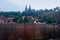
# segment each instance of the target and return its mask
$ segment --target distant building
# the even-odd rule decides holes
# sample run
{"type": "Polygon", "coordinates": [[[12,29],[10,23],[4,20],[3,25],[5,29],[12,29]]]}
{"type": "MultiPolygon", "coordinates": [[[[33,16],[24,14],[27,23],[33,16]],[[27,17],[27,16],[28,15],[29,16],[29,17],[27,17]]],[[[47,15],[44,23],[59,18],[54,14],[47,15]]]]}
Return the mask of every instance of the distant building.
{"type": "Polygon", "coordinates": [[[31,5],[29,5],[28,11],[31,11],[31,5]]]}
{"type": "Polygon", "coordinates": [[[7,22],[7,18],[4,16],[0,16],[0,23],[4,23],[7,22]]]}
{"type": "Polygon", "coordinates": [[[37,24],[39,23],[39,20],[37,19],[35,19],[34,23],[37,24]]]}
{"type": "Polygon", "coordinates": [[[27,12],[28,11],[27,6],[26,4],[25,11],[27,12]]]}
{"type": "Polygon", "coordinates": [[[26,16],[22,16],[23,21],[25,17],[26,16]]]}
{"type": "Polygon", "coordinates": [[[31,16],[28,16],[29,19],[34,20],[35,20],[35,18],[31,16]]]}
{"type": "Polygon", "coordinates": [[[10,24],[15,24],[17,22],[13,22],[13,19],[15,18],[7,18],[7,23],[10,24]]]}
{"type": "Polygon", "coordinates": [[[13,22],[13,18],[7,18],[4,16],[0,16],[0,24],[9,24],[7,23],[12,24],[10,23],[14,24],[17,22],[13,22]]]}
{"type": "Polygon", "coordinates": [[[13,23],[13,19],[15,18],[7,18],[7,23],[13,23]]]}
{"type": "Polygon", "coordinates": [[[25,12],[30,11],[31,11],[31,6],[30,4],[28,8],[26,4],[25,11],[25,12]]]}
{"type": "Polygon", "coordinates": [[[46,24],[46,22],[39,22],[39,20],[37,19],[35,19],[34,24],[46,24]]]}

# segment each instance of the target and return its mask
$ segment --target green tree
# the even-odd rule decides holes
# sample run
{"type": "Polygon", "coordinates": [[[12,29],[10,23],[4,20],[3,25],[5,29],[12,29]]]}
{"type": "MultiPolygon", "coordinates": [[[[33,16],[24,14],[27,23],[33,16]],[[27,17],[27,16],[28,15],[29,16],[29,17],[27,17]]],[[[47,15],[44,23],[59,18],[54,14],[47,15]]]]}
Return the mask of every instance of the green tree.
{"type": "Polygon", "coordinates": [[[49,24],[55,23],[55,21],[53,17],[47,17],[46,23],[49,24]]]}
{"type": "Polygon", "coordinates": [[[29,20],[26,16],[24,19],[24,23],[28,23],[29,21],[29,20]]]}
{"type": "Polygon", "coordinates": [[[26,16],[23,20],[21,17],[18,21],[19,25],[21,23],[29,23],[29,20],[26,16]]]}
{"type": "Polygon", "coordinates": [[[14,17],[13,21],[16,22],[17,22],[19,18],[18,17],[14,17]]]}
{"type": "Polygon", "coordinates": [[[21,17],[18,21],[19,25],[21,23],[24,23],[22,18],[21,17]]]}

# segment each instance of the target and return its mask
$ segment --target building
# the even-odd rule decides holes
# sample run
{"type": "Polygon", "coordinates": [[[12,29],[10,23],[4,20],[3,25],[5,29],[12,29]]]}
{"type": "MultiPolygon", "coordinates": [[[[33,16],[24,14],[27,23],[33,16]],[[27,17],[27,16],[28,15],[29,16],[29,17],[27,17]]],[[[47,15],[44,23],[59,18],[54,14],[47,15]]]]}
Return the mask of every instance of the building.
{"type": "Polygon", "coordinates": [[[30,4],[28,8],[26,4],[25,11],[28,12],[26,11],[31,11],[32,9],[31,10],[31,6],[30,4]]]}
{"type": "Polygon", "coordinates": [[[7,18],[4,16],[0,16],[0,23],[6,23],[7,22],[7,18]]]}
{"type": "Polygon", "coordinates": [[[7,18],[4,16],[0,16],[0,24],[15,24],[17,22],[13,22],[13,19],[15,18],[7,18]]]}

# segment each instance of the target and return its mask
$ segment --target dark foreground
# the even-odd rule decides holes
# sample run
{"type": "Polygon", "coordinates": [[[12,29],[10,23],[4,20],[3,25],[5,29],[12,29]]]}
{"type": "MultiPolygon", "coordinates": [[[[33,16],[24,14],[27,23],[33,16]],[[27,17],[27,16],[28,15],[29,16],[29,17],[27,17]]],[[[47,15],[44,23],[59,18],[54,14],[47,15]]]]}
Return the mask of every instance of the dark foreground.
{"type": "Polygon", "coordinates": [[[60,29],[58,25],[46,24],[32,24],[34,23],[30,24],[32,23],[28,23],[26,24],[0,24],[0,40],[60,40],[60,29]]]}

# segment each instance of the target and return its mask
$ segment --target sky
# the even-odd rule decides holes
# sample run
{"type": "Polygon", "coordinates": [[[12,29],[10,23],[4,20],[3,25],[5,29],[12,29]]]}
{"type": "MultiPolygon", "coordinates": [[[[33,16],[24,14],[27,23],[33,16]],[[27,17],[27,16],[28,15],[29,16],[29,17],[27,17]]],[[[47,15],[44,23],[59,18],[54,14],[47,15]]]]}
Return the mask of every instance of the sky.
{"type": "Polygon", "coordinates": [[[0,0],[0,11],[23,11],[23,9],[24,11],[26,4],[28,8],[30,4],[31,6],[31,8],[34,9],[38,10],[41,9],[47,9],[45,8],[50,9],[57,7],[58,5],[60,8],[60,0],[0,0]]]}

